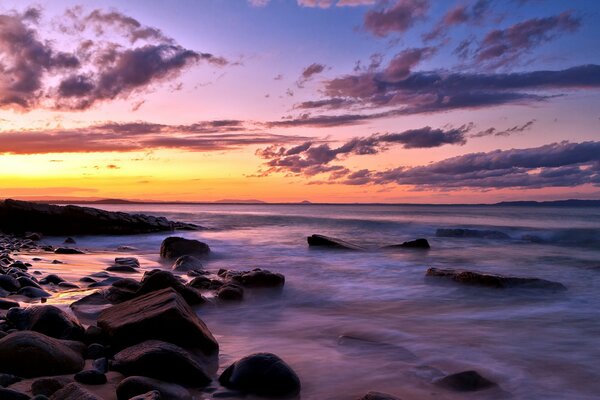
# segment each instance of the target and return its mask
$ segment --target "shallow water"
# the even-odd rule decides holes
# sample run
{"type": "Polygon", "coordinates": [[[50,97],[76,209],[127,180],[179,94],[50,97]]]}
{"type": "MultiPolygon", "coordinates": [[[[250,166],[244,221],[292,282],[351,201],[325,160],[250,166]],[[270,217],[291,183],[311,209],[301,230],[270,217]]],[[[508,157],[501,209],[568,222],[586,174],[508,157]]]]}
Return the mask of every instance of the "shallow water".
{"type": "MultiPolygon", "coordinates": [[[[221,367],[251,352],[266,351],[278,354],[297,371],[303,384],[302,399],[353,399],[370,390],[389,392],[405,399],[501,398],[532,399],[597,399],[600,392],[600,312],[600,208],[555,208],[459,206],[221,205],[105,205],[104,209],[162,215],[171,219],[200,224],[211,229],[195,232],[181,232],[177,235],[206,241],[214,252],[204,261],[207,269],[229,268],[236,269],[265,268],[285,274],[287,283],[281,293],[254,292],[241,304],[202,307],[197,310],[221,344],[221,367]],[[427,267],[464,268],[542,278],[564,283],[569,289],[563,293],[476,288],[438,282],[424,277],[427,267]],[[500,384],[501,390],[491,390],[458,396],[430,384],[436,377],[472,368],[500,384]],[[320,233],[367,245],[371,251],[361,253],[308,249],[306,235],[320,233]],[[496,230],[508,234],[511,239],[435,238],[436,228],[463,228],[496,230]],[[382,245],[398,243],[425,236],[432,246],[432,250],[377,250],[382,245]]],[[[106,267],[115,256],[117,245],[135,246],[136,250],[125,253],[139,256],[144,269],[159,266],[158,249],[166,234],[111,237],[76,237],[78,247],[94,250],[94,255],[60,256],[68,264],[33,263],[38,270],[57,272],[71,280],[106,267]]],[[[50,301],[65,304],[80,295],[76,292],[50,301]]],[[[48,238],[49,243],[60,244],[64,238],[48,238]]]]}

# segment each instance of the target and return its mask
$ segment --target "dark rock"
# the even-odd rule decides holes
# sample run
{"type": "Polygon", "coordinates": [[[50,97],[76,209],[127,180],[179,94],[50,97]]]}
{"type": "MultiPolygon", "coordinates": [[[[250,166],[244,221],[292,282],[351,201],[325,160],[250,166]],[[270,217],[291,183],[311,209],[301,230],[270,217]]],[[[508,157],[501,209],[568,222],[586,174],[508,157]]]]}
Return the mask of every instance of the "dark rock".
{"type": "Polygon", "coordinates": [[[15,292],[19,290],[20,286],[19,282],[13,277],[9,275],[0,275],[0,289],[3,289],[9,292],[15,292]]]}
{"type": "Polygon", "coordinates": [[[466,392],[476,391],[498,386],[497,384],[485,378],[475,371],[463,371],[463,372],[452,374],[440,379],[435,382],[436,385],[455,391],[466,392]]]}
{"type": "Polygon", "coordinates": [[[212,279],[205,276],[198,276],[188,283],[188,285],[194,288],[199,289],[212,290],[220,288],[224,283],[218,280],[212,279]]]}
{"type": "Polygon", "coordinates": [[[160,257],[167,259],[175,259],[185,255],[207,255],[210,251],[209,246],[205,243],[195,240],[187,239],[180,237],[168,237],[161,242],[160,253],[160,257]]]}
{"type": "Polygon", "coordinates": [[[133,234],[167,231],[175,229],[199,229],[196,225],[173,222],[165,218],[119,212],[111,212],[93,208],[70,205],[62,206],[34,203],[8,199],[0,202],[0,230],[13,233],[21,233],[25,231],[33,231],[48,235],[54,235],[133,234]]]}
{"type": "Polygon", "coordinates": [[[510,239],[510,236],[505,233],[500,231],[488,230],[461,229],[445,229],[441,228],[436,230],[436,236],[439,237],[471,238],[498,239],[510,239]]]}
{"type": "Polygon", "coordinates": [[[36,282],[29,278],[25,276],[21,276],[17,278],[17,280],[21,287],[32,287],[41,288],[36,282]]]}
{"type": "Polygon", "coordinates": [[[51,263],[54,264],[64,264],[62,261],[54,259],[51,263]]]}
{"type": "Polygon", "coordinates": [[[4,299],[0,299],[0,310],[7,310],[14,307],[20,307],[19,303],[17,302],[12,301],[4,299]]]}
{"type": "Polygon", "coordinates": [[[49,398],[47,396],[43,395],[37,395],[32,397],[31,396],[30,400],[49,400],[49,398]]]}
{"type": "Polygon", "coordinates": [[[173,265],[172,269],[176,271],[180,271],[184,272],[194,270],[202,270],[203,266],[201,260],[191,255],[183,255],[178,258],[173,265]]]}
{"type": "Polygon", "coordinates": [[[181,348],[173,344],[155,340],[150,340],[125,349],[115,354],[112,369],[128,376],[134,375],[145,376],[166,381],[197,387],[205,386],[212,381],[200,364],[192,358],[188,352],[181,348]]]}
{"type": "Polygon", "coordinates": [[[130,300],[136,297],[136,291],[129,290],[128,288],[123,288],[115,286],[110,286],[104,293],[104,297],[112,304],[118,304],[128,300],[130,300]]]}
{"type": "Polygon", "coordinates": [[[68,314],[55,306],[48,305],[46,306],[32,306],[25,308],[13,308],[8,311],[6,318],[11,323],[19,330],[29,330],[43,333],[44,335],[59,339],[79,340],[83,338],[84,329],[79,323],[76,318],[68,314]]]}
{"type": "Polygon", "coordinates": [[[154,390],[146,393],[135,396],[129,399],[130,400],[161,400],[162,398],[160,392],[156,390],[154,390]]]}
{"type": "Polygon", "coordinates": [[[33,331],[18,331],[10,334],[0,340],[0,372],[12,374],[28,378],[32,377],[58,375],[75,373],[81,370],[84,364],[83,357],[61,341],[33,331]]]}
{"type": "Polygon", "coordinates": [[[338,249],[351,250],[365,250],[361,247],[342,240],[317,234],[314,234],[306,238],[309,246],[314,247],[321,247],[338,249]]]}
{"type": "Polygon", "coordinates": [[[25,239],[26,239],[33,241],[39,241],[42,239],[42,235],[38,233],[30,233],[25,235],[25,239]]]}
{"type": "Polygon", "coordinates": [[[89,285],[88,286],[89,288],[104,287],[113,285],[116,282],[122,279],[121,277],[114,276],[110,276],[105,279],[101,281],[96,282],[89,285]]]}
{"type": "Polygon", "coordinates": [[[63,243],[66,244],[76,244],[76,243],[75,239],[71,237],[67,237],[64,241],[63,243]]]}
{"type": "Polygon", "coordinates": [[[95,369],[85,370],[78,373],[74,375],[75,382],[76,381],[83,384],[92,385],[101,385],[107,383],[107,379],[105,374],[95,369]]]}
{"type": "Polygon", "coordinates": [[[221,287],[217,292],[217,297],[222,300],[231,301],[239,301],[243,300],[244,292],[242,287],[234,284],[229,283],[221,287]]]}
{"type": "Polygon", "coordinates": [[[137,292],[137,295],[141,295],[167,288],[171,288],[178,292],[190,305],[202,304],[206,301],[199,292],[192,288],[186,286],[174,275],[170,272],[156,269],[151,271],[146,272],[143,277],[141,282],[141,286],[137,292]]]}
{"type": "Polygon", "coordinates": [[[36,288],[32,287],[26,287],[18,290],[17,294],[20,295],[31,298],[40,298],[44,299],[52,296],[51,294],[41,289],[36,288]]]}
{"type": "Polygon", "coordinates": [[[107,373],[109,369],[109,362],[107,358],[103,357],[93,360],[92,365],[92,367],[98,371],[103,373],[107,373]]]}
{"type": "Polygon", "coordinates": [[[57,286],[62,289],[78,289],[79,287],[79,286],[73,283],[69,282],[62,282],[57,285],[57,286]]]}
{"type": "Polygon", "coordinates": [[[384,393],[372,391],[370,391],[358,400],[401,400],[400,398],[384,393]]]}
{"type": "Polygon", "coordinates": [[[0,387],[6,387],[18,382],[19,382],[23,379],[14,375],[0,373],[0,387]]]}
{"type": "Polygon", "coordinates": [[[270,271],[257,268],[251,271],[243,272],[238,275],[232,275],[232,280],[246,287],[278,287],[283,286],[285,282],[285,278],[282,274],[270,272],[270,271]]]}
{"type": "Polygon", "coordinates": [[[50,274],[40,280],[40,284],[46,285],[47,284],[54,284],[56,285],[62,282],[65,282],[65,280],[59,276],[55,274],[50,274]]]}
{"type": "Polygon", "coordinates": [[[5,400],[29,400],[30,396],[26,394],[12,389],[4,388],[0,388],[0,399],[5,400]]]}
{"type": "Polygon", "coordinates": [[[135,267],[127,265],[114,265],[106,268],[106,271],[120,273],[135,273],[140,272],[135,267]]]}
{"type": "Polygon", "coordinates": [[[31,388],[32,394],[37,396],[38,395],[50,396],[70,383],[72,383],[70,379],[63,377],[56,377],[54,378],[43,378],[37,379],[32,383],[31,388]]]}
{"type": "Polygon", "coordinates": [[[425,275],[429,277],[440,277],[450,279],[456,282],[471,285],[484,286],[498,288],[512,288],[535,289],[543,289],[557,291],[565,290],[567,289],[563,284],[538,278],[520,277],[507,276],[496,274],[486,273],[466,270],[454,269],[447,269],[429,268],[425,275]]]}
{"type": "Polygon", "coordinates": [[[55,254],[86,254],[82,251],[77,249],[72,248],[58,247],[60,248],[56,248],[54,251],[55,254]]]}
{"type": "Polygon", "coordinates": [[[193,270],[188,270],[186,273],[187,276],[192,277],[196,277],[201,276],[208,275],[211,273],[208,271],[197,269],[191,269],[193,270]]]}
{"type": "Polygon", "coordinates": [[[420,238],[415,240],[409,241],[407,241],[397,245],[386,246],[386,248],[402,248],[423,249],[430,249],[430,246],[426,238],[420,238]]]}
{"type": "Polygon", "coordinates": [[[137,376],[132,376],[121,381],[117,388],[117,400],[128,400],[133,397],[141,395],[151,391],[159,391],[162,400],[191,400],[192,397],[188,390],[179,385],[165,382],[152,378],[137,376]]]}
{"type": "Polygon", "coordinates": [[[86,276],[79,279],[80,282],[85,283],[94,283],[98,282],[94,279],[86,276]]]}
{"type": "Polygon", "coordinates": [[[86,359],[97,359],[105,356],[106,354],[106,347],[101,344],[97,343],[93,343],[89,345],[88,346],[86,350],[86,359]]]}
{"type": "Polygon", "coordinates": [[[282,360],[276,355],[269,353],[257,353],[245,357],[235,362],[224,371],[219,378],[219,382],[225,387],[239,390],[246,393],[250,393],[265,396],[284,396],[293,395],[299,393],[301,388],[300,380],[294,371],[282,360]]]}
{"type": "Polygon", "coordinates": [[[90,274],[91,277],[98,278],[109,278],[111,275],[108,273],[104,271],[99,271],[101,272],[98,272],[90,274]]]}
{"type": "Polygon", "coordinates": [[[138,259],[134,257],[116,257],[114,261],[116,266],[117,265],[126,265],[136,267],[140,267],[140,264],[138,259]]]}
{"type": "Polygon", "coordinates": [[[94,394],[93,394],[76,383],[73,382],[65,386],[61,389],[55,392],[50,398],[50,400],[104,400],[94,394]]]}
{"type": "Polygon", "coordinates": [[[121,278],[113,283],[112,286],[128,290],[133,292],[137,292],[141,287],[141,283],[136,280],[129,278],[121,278]]]}
{"type": "Polygon", "coordinates": [[[98,327],[94,325],[90,325],[85,329],[84,338],[84,342],[89,344],[100,343],[104,343],[105,339],[106,339],[101,329],[98,327]]]}
{"type": "Polygon", "coordinates": [[[183,346],[190,346],[199,348],[204,354],[209,355],[218,353],[218,344],[204,323],[177,292],[170,288],[153,292],[111,307],[101,312],[98,321],[98,325],[118,347],[123,347],[151,339],[160,340],[183,346]]]}

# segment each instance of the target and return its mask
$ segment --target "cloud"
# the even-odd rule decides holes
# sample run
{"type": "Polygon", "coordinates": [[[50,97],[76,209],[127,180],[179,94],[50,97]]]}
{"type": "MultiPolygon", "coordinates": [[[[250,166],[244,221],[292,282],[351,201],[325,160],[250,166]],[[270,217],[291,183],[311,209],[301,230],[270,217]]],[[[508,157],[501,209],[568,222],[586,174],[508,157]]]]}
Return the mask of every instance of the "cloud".
{"type": "Polygon", "coordinates": [[[400,146],[407,149],[440,147],[447,144],[462,145],[466,143],[465,135],[473,126],[466,125],[458,128],[445,130],[428,127],[408,130],[398,133],[373,134],[367,137],[353,138],[337,148],[331,148],[329,143],[320,143],[312,141],[308,141],[296,146],[289,148],[273,145],[263,149],[257,150],[256,155],[266,160],[264,164],[266,169],[260,172],[264,175],[275,173],[285,173],[298,175],[311,176],[322,173],[336,173],[332,176],[342,177],[350,172],[343,166],[329,164],[351,155],[373,155],[387,150],[393,146],[400,146]]]}
{"type": "Polygon", "coordinates": [[[417,65],[424,59],[430,57],[435,51],[435,49],[428,47],[423,48],[415,48],[407,49],[399,53],[392,59],[383,73],[385,80],[392,82],[400,81],[407,78],[410,74],[413,68],[417,65]]]}
{"type": "Polygon", "coordinates": [[[525,131],[530,129],[536,121],[535,119],[527,122],[521,125],[516,125],[512,127],[502,130],[498,130],[497,128],[493,127],[487,129],[470,135],[470,137],[477,138],[475,137],[496,136],[509,136],[516,133],[521,133],[525,131]]]}
{"type": "Polygon", "coordinates": [[[423,40],[427,41],[431,41],[445,36],[451,27],[463,24],[480,24],[485,18],[487,16],[491,1],[489,0],[478,0],[470,5],[464,4],[459,4],[449,10],[435,26],[433,30],[423,35],[423,40]]]}
{"type": "Polygon", "coordinates": [[[573,12],[567,11],[558,15],[545,18],[536,18],[517,23],[505,29],[497,29],[490,32],[485,36],[475,54],[476,61],[485,63],[489,63],[492,67],[497,67],[512,63],[519,59],[522,54],[531,49],[543,43],[551,40],[561,33],[577,31],[581,24],[581,20],[577,17],[573,16],[573,12]]]}
{"type": "Polygon", "coordinates": [[[424,19],[429,7],[429,3],[425,0],[396,0],[392,5],[381,9],[373,10],[368,11],[365,15],[364,24],[364,28],[369,32],[379,37],[384,37],[396,33],[403,33],[412,27],[415,22],[424,19]]]}
{"type": "Polygon", "coordinates": [[[297,87],[303,87],[303,85],[315,75],[322,73],[325,70],[326,66],[322,64],[317,63],[313,63],[308,66],[304,68],[297,82],[297,87]]]}
{"type": "Polygon", "coordinates": [[[351,7],[371,5],[376,3],[376,0],[313,0],[297,0],[298,5],[302,7],[315,8],[329,8],[335,4],[338,7],[351,7]]]}
{"type": "Polygon", "coordinates": [[[0,154],[38,154],[61,153],[118,152],[145,151],[155,149],[175,149],[200,152],[235,149],[256,145],[281,145],[305,141],[309,138],[302,136],[280,135],[256,131],[252,128],[246,127],[242,121],[232,120],[215,120],[186,125],[166,125],[143,122],[125,123],[110,122],[78,128],[23,131],[0,131],[0,154]]]}
{"type": "Polygon", "coordinates": [[[248,0],[248,2],[251,6],[256,7],[263,7],[267,5],[271,1],[269,0],[248,0]]]}

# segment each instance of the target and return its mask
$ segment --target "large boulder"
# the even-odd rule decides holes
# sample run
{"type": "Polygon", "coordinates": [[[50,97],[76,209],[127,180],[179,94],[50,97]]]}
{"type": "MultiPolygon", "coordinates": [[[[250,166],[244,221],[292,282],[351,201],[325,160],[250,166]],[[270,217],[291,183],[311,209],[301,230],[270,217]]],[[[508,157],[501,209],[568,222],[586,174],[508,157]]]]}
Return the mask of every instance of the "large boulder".
{"type": "Polygon", "coordinates": [[[12,389],[4,388],[0,387],[0,399],[5,400],[29,400],[30,396],[26,394],[12,389]]]}
{"type": "Polygon", "coordinates": [[[498,386],[497,384],[480,375],[477,371],[470,370],[449,375],[436,381],[435,384],[450,390],[462,392],[470,392],[482,390],[498,386]]]}
{"type": "Polygon", "coordinates": [[[239,273],[233,273],[229,275],[232,280],[246,287],[282,287],[285,283],[285,279],[284,275],[257,268],[251,271],[246,271],[239,273]]]}
{"type": "Polygon", "coordinates": [[[0,372],[12,374],[27,378],[43,376],[70,374],[80,371],[84,365],[84,358],[79,353],[61,341],[33,331],[16,331],[0,339],[0,372]]]}
{"type": "Polygon", "coordinates": [[[16,292],[21,286],[16,278],[13,277],[9,275],[0,275],[0,289],[2,289],[8,292],[16,292]]]}
{"type": "Polygon", "coordinates": [[[138,376],[133,376],[125,379],[119,383],[116,391],[118,400],[128,400],[133,397],[145,394],[151,391],[159,391],[161,400],[191,400],[192,397],[189,391],[180,385],[164,382],[156,379],[138,376]]]}
{"type": "Polygon", "coordinates": [[[180,281],[178,277],[174,275],[169,271],[155,269],[145,273],[142,279],[140,287],[136,292],[136,296],[142,295],[166,288],[171,288],[178,292],[190,305],[203,304],[205,301],[200,292],[193,288],[186,286],[180,281]]]}
{"type": "Polygon", "coordinates": [[[339,239],[326,236],[318,234],[314,234],[306,238],[309,246],[314,247],[319,247],[336,249],[349,250],[365,250],[361,247],[353,244],[339,239]]]}
{"type": "Polygon", "coordinates": [[[199,226],[170,221],[163,217],[157,217],[138,214],[131,214],[120,212],[111,212],[89,207],[83,207],[71,205],[63,206],[36,203],[7,199],[0,202],[0,230],[13,233],[23,233],[29,231],[33,231],[48,235],[73,235],[112,234],[131,234],[170,231],[176,229],[197,229],[199,226]]]}
{"type": "Polygon", "coordinates": [[[179,257],[186,255],[207,255],[210,251],[209,246],[205,243],[196,240],[179,237],[168,237],[161,242],[160,253],[160,257],[167,259],[176,259],[179,257]]]}
{"type": "Polygon", "coordinates": [[[43,306],[32,306],[25,308],[13,308],[9,310],[6,316],[7,320],[20,330],[32,330],[54,338],[61,339],[78,340],[83,339],[84,329],[75,317],[54,306],[49,305],[43,306]]]}
{"type": "Polygon", "coordinates": [[[245,357],[235,362],[224,371],[219,378],[219,382],[225,387],[241,391],[241,392],[263,396],[290,396],[299,393],[301,388],[300,380],[294,371],[284,361],[274,354],[268,353],[257,353],[245,357]]]}
{"type": "Polygon", "coordinates": [[[186,347],[186,346],[198,348],[206,355],[218,354],[218,343],[204,323],[177,292],[170,288],[165,288],[113,306],[102,311],[98,319],[98,325],[108,337],[112,343],[121,348],[152,339],[164,341],[186,347]]]}
{"type": "Polygon", "coordinates": [[[173,382],[195,387],[205,386],[211,382],[211,378],[207,374],[202,366],[185,350],[175,345],[161,341],[155,340],[150,340],[125,349],[115,354],[112,369],[121,373],[127,376],[136,375],[145,376],[162,380],[169,382],[173,382]]]}
{"type": "Polygon", "coordinates": [[[469,285],[483,286],[497,288],[512,288],[535,289],[542,289],[556,291],[560,291],[568,289],[563,284],[538,278],[524,277],[515,277],[467,270],[455,269],[451,269],[429,268],[426,273],[426,277],[436,277],[449,279],[456,282],[469,285]]]}
{"type": "Polygon", "coordinates": [[[34,396],[40,395],[49,397],[57,391],[61,389],[65,386],[72,382],[72,380],[68,378],[64,377],[50,377],[48,378],[39,378],[32,382],[31,387],[31,391],[34,396]]]}
{"type": "Polygon", "coordinates": [[[77,383],[71,383],[56,391],[50,398],[50,400],[102,400],[102,398],[92,393],[85,389],[77,383]]]}
{"type": "Polygon", "coordinates": [[[189,271],[198,270],[202,270],[203,266],[201,260],[191,255],[183,255],[178,258],[173,265],[172,268],[175,271],[185,272],[189,271]]]}

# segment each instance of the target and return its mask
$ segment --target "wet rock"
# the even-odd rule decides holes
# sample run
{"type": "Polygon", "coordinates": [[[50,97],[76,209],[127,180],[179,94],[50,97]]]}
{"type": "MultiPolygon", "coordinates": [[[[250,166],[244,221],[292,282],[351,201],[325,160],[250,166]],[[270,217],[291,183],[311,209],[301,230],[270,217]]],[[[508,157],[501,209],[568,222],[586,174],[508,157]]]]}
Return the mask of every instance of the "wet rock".
{"type": "Polygon", "coordinates": [[[361,247],[353,244],[339,239],[317,234],[313,234],[307,238],[308,245],[312,247],[320,247],[337,249],[350,250],[365,250],[361,247]]]}
{"type": "Polygon", "coordinates": [[[16,294],[31,298],[39,298],[43,299],[51,297],[52,295],[44,290],[32,287],[26,287],[18,290],[16,294]]]}
{"type": "Polygon", "coordinates": [[[14,277],[7,275],[0,275],[0,289],[6,290],[8,292],[15,292],[19,290],[20,286],[19,282],[14,277]]]}
{"type": "Polygon", "coordinates": [[[373,391],[370,391],[358,400],[402,400],[399,398],[385,393],[373,391]]]}
{"type": "Polygon", "coordinates": [[[160,392],[156,390],[154,390],[146,393],[135,396],[129,399],[130,400],[161,400],[162,398],[160,392]]]}
{"type": "Polygon", "coordinates": [[[430,249],[430,246],[428,241],[424,238],[420,238],[418,239],[404,242],[400,244],[387,246],[384,248],[391,248],[389,249],[400,248],[424,249],[430,249]]]}
{"type": "Polygon", "coordinates": [[[92,365],[93,368],[98,371],[103,373],[107,373],[109,368],[109,362],[107,358],[103,357],[93,360],[92,365]]]}
{"type": "Polygon", "coordinates": [[[29,233],[25,235],[25,239],[27,239],[33,241],[39,241],[42,239],[42,235],[39,233],[35,233],[35,232],[33,233],[29,233]]]}
{"type": "Polygon", "coordinates": [[[108,273],[104,271],[99,271],[101,272],[98,272],[90,274],[91,277],[98,278],[109,278],[111,275],[108,273]]]}
{"type": "Polygon", "coordinates": [[[46,396],[42,395],[37,395],[32,397],[31,396],[30,400],[48,400],[50,399],[46,396]]]}
{"type": "Polygon", "coordinates": [[[25,276],[21,276],[17,278],[17,280],[21,287],[35,287],[41,289],[41,288],[36,282],[29,278],[25,276]]]}
{"type": "Polygon", "coordinates": [[[270,272],[270,271],[258,268],[251,271],[242,272],[241,274],[235,274],[231,276],[232,280],[246,287],[251,287],[255,288],[260,287],[279,287],[283,286],[285,282],[285,278],[282,274],[270,272]]]}
{"type": "Polygon", "coordinates": [[[482,390],[497,386],[497,384],[480,375],[478,372],[470,370],[471,371],[465,371],[449,375],[436,381],[435,384],[442,387],[455,391],[464,392],[469,392],[482,390]]]}
{"type": "Polygon", "coordinates": [[[185,286],[178,278],[170,272],[156,269],[151,271],[146,272],[143,277],[141,282],[141,286],[137,292],[137,295],[141,295],[167,288],[171,288],[178,292],[190,305],[202,304],[206,301],[198,291],[190,287],[185,286]]]}
{"type": "Polygon", "coordinates": [[[203,266],[201,260],[191,255],[183,255],[178,258],[175,262],[172,267],[173,270],[183,272],[195,270],[202,270],[203,266]]]}
{"type": "Polygon", "coordinates": [[[112,286],[128,290],[132,292],[137,292],[141,287],[141,283],[136,280],[129,278],[121,278],[113,283],[112,286]]]}
{"type": "Polygon", "coordinates": [[[145,394],[151,391],[159,391],[161,400],[191,400],[192,397],[189,391],[180,385],[164,382],[156,379],[138,376],[133,376],[125,379],[117,386],[117,400],[128,400],[133,397],[145,394]]]}
{"type": "Polygon", "coordinates": [[[456,269],[449,269],[429,268],[426,273],[426,277],[437,277],[449,279],[464,284],[490,287],[497,288],[512,288],[535,289],[542,289],[556,291],[560,291],[568,289],[563,284],[538,278],[505,276],[503,275],[464,270],[456,269]]]}
{"type": "Polygon", "coordinates": [[[4,388],[0,388],[0,399],[5,400],[29,400],[30,396],[26,394],[12,389],[4,388]]]}
{"type": "Polygon", "coordinates": [[[122,279],[122,278],[115,276],[110,276],[100,281],[96,282],[89,285],[88,286],[89,288],[93,288],[111,286],[116,282],[122,279]]]}
{"type": "Polygon", "coordinates": [[[132,299],[136,297],[136,291],[129,290],[128,288],[123,288],[114,286],[110,286],[104,293],[104,297],[112,304],[118,304],[132,299]]]}
{"type": "Polygon", "coordinates": [[[54,259],[56,260],[54,260],[50,263],[55,264],[64,264],[62,261],[58,260],[54,259]]]}
{"type": "Polygon", "coordinates": [[[111,307],[102,311],[98,319],[98,325],[114,344],[121,348],[152,339],[164,341],[186,347],[187,346],[198,348],[206,355],[212,355],[218,353],[218,344],[207,327],[179,294],[170,288],[152,292],[142,296],[111,307]]]}
{"type": "Polygon", "coordinates": [[[445,229],[441,228],[436,230],[436,236],[439,237],[469,238],[499,239],[510,239],[510,236],[505,233],[500,231],[490,230],[459,229],[445,229]]]}
{"type": "Polygon", "coordinates": [[[105,356],[106,354],[106,348],[102,344],[96,343],[92,343],[87,347],[86,352],[86,359],[97,359],[105,356]]]}
{"type": "Polygon", "coordinates": [[[65,282],[65,280],[59,276],[55,274],[50,274],[40,280],[40,284],[45,285],[49,284],[53,284],[57,285],[62,282],[65,282]]]}
{"type": "Polygon", "coordinates": [[[168,237],[161,242],[160,253],[160,257],[167,259],[175,259],[185,255],[207,255],[210,251],[209,246],[205,243],[195,240],[187,239],[180,237],[168,237]]]}
{"type": "Polygon", "coordinates": [[[244,294],[243,288],[241,286],[229,283],[230,284],[223,285],[217,292],[217,297],[222,300],[229,301],[239,301],[243,300],[244,294]]]}
{"type": "Polygon", "coordinates": [[[31,388],[32,394],[37,396],[40,395],[46,396],[50,396],[70,383],[72,383],[70,379],[63,377],[57,377],[53,378],[43,378],[37,379],[32,383],[31,388]]]}
{"type": "Polygon", "coordinates": [[[85,370],[78,373],[74,375],[75,382],[76,381],[83,384],[92,385],[101,385],[106,383],[107,379],[105,374],[95,369],[85,370]]]}
{"type": "Polygon", "coordinates": [[[190,354],[182,348],[172,344],[156,340],[150,340],[125,349],[115,354],[112,369],[128,376],[134,375],[145,376],[166,381],[197,387],[205,386],[212,381],[200,364],[192,358],[190,354]]]}
{"type": "Polygon", "coordinates": [[[235,362],[224,371],[219,378],[219,382],[225,387],[235,389],[247,393],[255,394],[263,396],[287,396],[299,393],[301,388],[300,380],[294,371],[285,362],[275,355],[270,353],[257,353],[245,357],[235,362]]]}
{"type": "Polygon", "coordinates": [[[114,265],[106,268],[106,271],[120,273],[135,273],[139,272],[138,269],[132,266],[124,265],[114,265]]]}
{"type": "Polygon", "coordinates": [[[93,394],[76,383],[70,383],[54,393],[50,398],[50,400],[104,400],[94,394],[93,394]]]}
{"type": "Polygon", "coordinates": [[[28,378],[42,376],[61,375],[79,372],[83,367],[84,363],[83,357],[61,341],[33,331],[16,331],[0,339],[0,372],[12,374],[28,378]]]}
{"type": "Polygon", "coordinates": [[[14,307],[20,307],[19,303],[18,302],[10,301],[11,300],[0,299],[0,310],[7,310],[14,307]]]}
{"type": "Polygon", "coordinates": [[[6,387],[18,382],[19,382],[23,379],[14,375],[0,373],[0,387],[6,387]]]}
{"type": "Polygon", "coordinates": [[[82,251],[77,249],[72,248],[58,247],[60,248],[56,248],[54,251],[55,254],[69,254],[67,255],[76,254],[86,254],[82,251]]]}
{"type": "Polygon", "coordinates": [[[25,308],[14,308],[9,310],[6,317],[8,321],[20,330],[29,330],[39,332],[47,336],[59,339],[79,340],[83,338],[84,330],[76,318],[54,306],[48,305],[46,306],[32,306],[25,308]]]}
{"type": "Polygon", "coordinates": [[[187,284],[190,286],[197,289],[212,290],[220,288],[224,283],[220,281],[215,279],[211,279],[205,276],[200,276],[195,278],[187,284]]]}
{"type": "Polygon", "coordinates": [[[114,261],[115,265],[127,265],[135,267],[140,267],[140,264],[138,259],[134,257],[116,257],[114,261]]]}
{"type": "Polygon", "coordinates": [[[79,279],[80,282],[85,283],[94,283],[98,282],[94,279],[86,276],[79,279]]]}
{"type": "Polygon", "coordinates": [[[79,287],[79,286],[73,283],[69,282],[62,282],[57,285],[59,288],[68,290],[69,289],[78,289],[79,287]]]}
{"type": "Polygon", "coordinates": [[[75,205],[62,206],[42,204],[8,199],[0,202],[0,230],[5,232],[20,233],[27,231],[39,232],[46,235],[59,235],[132,234],[168,231],[175,229],[198,229],[198,226],[170,221],[163,217],[156,217],[139,214],[129,214],[121,212],[113,212],[87,207],[73,206],[75,205]]]}
{"type": "Polygon", "coordinates": [[[94,325],[90,325],[85,329],[84,338],[84,342],[89,344],[100,343],[104,343],[106,338],[105,337],[101,329],[98,327],[94,325]]]}
{"type": "Polygon", "coordinates": [[[76,240],[75,239],[71,237],[67,237],[64,241],[63,243],[66,244],[76,244],[76,240]]]}

